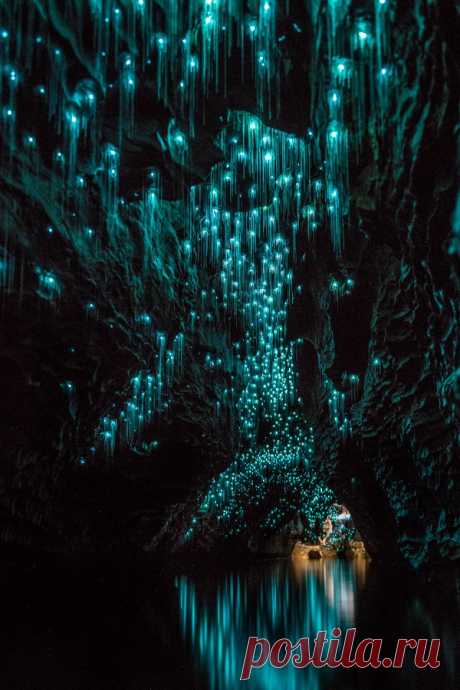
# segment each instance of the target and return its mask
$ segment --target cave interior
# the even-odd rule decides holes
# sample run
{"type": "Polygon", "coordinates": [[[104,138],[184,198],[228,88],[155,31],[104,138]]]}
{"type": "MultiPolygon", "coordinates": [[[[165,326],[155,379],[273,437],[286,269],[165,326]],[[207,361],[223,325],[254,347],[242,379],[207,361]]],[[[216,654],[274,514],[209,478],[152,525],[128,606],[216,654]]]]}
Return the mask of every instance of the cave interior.
{"type": "Polygon", "coordinates": [[[0,6],[0,354],[2,459],[0,481],[1,550],[12,567],[35,568],[38,561],[61,563],[146,562],[156,573],[176,562],[200,563],[216,557],[249,560],[277,548],[291,549],[290,524],[304,540],[316,540],[333,505],[345,505],[372,561],[429,584],[437,578],[458,584],[460,548],[459,478],[460,400],[459,316],[460,200],[458,190],[458,94],[457,15],[454,2],[374,0],[7,0],[0,6]]]}

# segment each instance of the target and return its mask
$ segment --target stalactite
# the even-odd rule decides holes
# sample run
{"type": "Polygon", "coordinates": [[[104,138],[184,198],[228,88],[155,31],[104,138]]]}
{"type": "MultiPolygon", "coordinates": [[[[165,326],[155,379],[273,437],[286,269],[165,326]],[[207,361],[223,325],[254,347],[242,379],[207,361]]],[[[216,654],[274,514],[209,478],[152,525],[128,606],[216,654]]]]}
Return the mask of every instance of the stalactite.
{"type": "Polygon", "coordinates": [[[128,136],[132,136],[134,132],[135,110],[136,77],[134,57],[126,53],[120,57],[120,65],[119,88],[120,99],[119,110],[119,140],[121,144],[124,133],[128,136]]]}
{"type": "MultiPolygon", "coordinates": [[[[277,30],[285,5],[278,0],[258,0],[247,7],[236,0],[169,2],[163,19],[148,0],[119,2],[90,0],[86,14],[82,3],[65,0],[55,10],[72,21],[73,39],[61,40],[57,30],[48,31],[52,9],[47,3],[16,3],[9,14],[1,14],[0,40],[2,153],[13,160],[19,146],[31,171],[49,181],[49,197],[66,223],[50,220],[50,226],[94,272],[108,257],[117,259],[141,296],[134,300],[128,321],[147,345],[146,367],[127,374],[127,383],[110,412],[101,419],[95,436],[112,457],[123,444],[136,448],[146,428],[164,411],[184,370],[192,343],[215,332],[217,324],[228,323],[228,361],[217,355],[205,355],[202,362],[212,382],[224,370],[226,386],[215,384],[215,411],[221,418],[227,415],[240,430],[238,441],[247,451],[238,455],[238,469],[253,461],[289,467],[310,451],[298,437],[306,422],[298,417],[296,344],[288,339],[287,313],[295,297],[295,274],[302,231],[311,239],[328,229],[333,250],[339,257],[349,240],[349,151],[359,154],[362,139],[383,134],[395,76],[390,37],[392,10],[390,0],[376,0],[367,16],[355,11],[349,0],[310,3],[308,8],[315,32],[312,63],[325,78],[322,93],[313,93],[312,111],[327,112],[325,126],[314,118],[303,135],[284,132],[267,125],[281,113],[282,56],[277,30]],[[132,197],[123,182],[123,166],[135,138],[144,87],[167,115],[155,132],[141,132],[142,143],[154,136],[156,151],[177,185],[186,187],[193,173],[196,138],[206,120],[206,109],[216,93],[226,97],[232,83],[228,65],[239,50],[242,84],[255,85],[255,113],[229,110],[222,118],[213,145],[222,155],[204,181],[184,190],[184,230],[177,249],[190,296],[190,309],[175,333],[160,331],[140,283],[147,283],[161,262],[162,233],[167,215],[159,169],[142,169],[143,187],[132,197]],[[17,131],[20,90],[30,90],[37,112],[44,113],[53,132],[51,164],[42,153],[43,144],[34,131],[17,131]],[[87,72],[73,82],[69,72],[73,50],[87,72]],[[34,62],[45,65],[48,81],[28,83],[34,62]],[[257,446],[263,427],[270,441],[259,454],[257,446]],[[106,105],[114,110],[112,120],[105,119],[106,105]],[[101,222],[91,214],[99,204],[101,222]],[[141,246],[142,260],[138,261],[134,246],[141,246]]],[[[343,380],[347,393],[336,390],[321,368],[332,424],[343,437],[352,432],[348,407],[359,397],[360,381],[343,380]]],[[[57,306],[67,288],[57,271],[36,267],[37,297],[57,306]]],[[[354,288],[353,277],[345,274],[332,276],[328,287],[333,310],[354,288]]],[[[7,291],[17,271],[16,258],[4,252],[0,260],[0,286],[7,291]]],[[[89,325],[99,320],[101,311],[98,295],[88,294],[80,306],[89,325]]],[[[382,370],[379,357],[373,365],[376,376],[382,370]]],[[[216,495],[228,496],[221,480],[216,495]]]]}
{"type": "Polygon", "coordinates": [[[119,189],[119,152],[113,145],[109,144],[105,148],[103,152],[103,177],[102,198],[106,209],[107,227],[110,239],[114,240],[114,233],[118,215],[119,189]]]}

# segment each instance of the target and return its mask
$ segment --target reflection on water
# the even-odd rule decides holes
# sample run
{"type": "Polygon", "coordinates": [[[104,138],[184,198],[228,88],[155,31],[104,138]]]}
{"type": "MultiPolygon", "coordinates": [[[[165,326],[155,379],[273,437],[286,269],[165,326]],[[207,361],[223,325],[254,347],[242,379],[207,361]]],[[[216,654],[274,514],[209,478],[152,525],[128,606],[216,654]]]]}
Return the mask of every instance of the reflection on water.
{"type": "Polygon", "coordinates": [[[415,581],[391,574],[364,560],[300,560],[263,563],[233,572],[220,570],[214,573],[207,563],[206,577],[200,572],[193,576],[176,578],[176,588],[167,575],[160,579],[156,570],[139,565],[122,569],[106,563],[76,566],[76,562],[41,560],[35,568],[4,561],[0,567],[0,601],[2,642],[2,663],[0,667],[0,690],[454,690],[459,690],[459,596],[446,585],[444,597],[438,584],[431,596],[417,594],[415,581]],[[272,644],[276,638],[287,637],[293,641],[339,625],[342,629],[357,626],[357,640],[369,637],[384,639],[384,655],[394,653],[396,637],[442,638],[440,671],[416,671],[410,666],[400,671],[295,669],[291,666],[277,671],[268,666],[253,670],[250,681],[239,682],[248,636],[266,637],[272,644]]]}
{"type": "Polygon", "coordinates": [[[416,598],[398,600],[397,589],[383,582],[368,588],[369,563],[364,557],[349,561],[337,559],[281,561],[255,566],[242,572],[235,572],[194,579],[186,575],[176,579],[179,598],[181,631],[193,661],[196,687],[212,690],[235,690],[240,687],[250,690],[370,690],[432,689],[441,690],[455,688],[455,652],[452,631],[435,629],[428,613],[416,598]],[[381,637],[388,642],[392,655],[396,637],[441,637],[444,654],[441,671],[416,671],[410,664],[401,671],[364,671],[336,669],[296,669],[290,664],[279,671],[268,664],[252,671],[251,679],[241,684],[239,679],[248,637],[254,635],[267,638],[271,644],[278,638],[287,637],[294,642],[301,637],[314,638],[317,631],[324,630],[330,633],[334,627],[347,628],[357,626],[357,640],[368,636],[381,637]],[[364,629],[360,626],[364,612],[364,629]]]}
{"type": "MultiPolygon", "coordinates": [[[[332,559],[314,561],[295,559],[290,563],[280,562],[255,568],[242,574],[233,573],[224,575],[214,586],[200,587],[187,576],[178,577],[182,631],[186,640],[191,644],[195,660],[207,673],[210,690],[233,690],[237,687],[248,636],[266,637],[272,644],[278,638],[287,636],[292,640],[307,636],[313,637],[318,630],[332,631],[334,627],[351,628],[355,623],[357,593],[365,583],[367,562],[364,558],[348,561],[332,559]]],[[[254,672],[245,686],[253,690],[270,690],[278,687],[284,690],[319,690],[321,680],[332,673],[328,670],[304,669],[300,671],[290,665],[282,670],[275,670],[268,664],[254,672]]]]}

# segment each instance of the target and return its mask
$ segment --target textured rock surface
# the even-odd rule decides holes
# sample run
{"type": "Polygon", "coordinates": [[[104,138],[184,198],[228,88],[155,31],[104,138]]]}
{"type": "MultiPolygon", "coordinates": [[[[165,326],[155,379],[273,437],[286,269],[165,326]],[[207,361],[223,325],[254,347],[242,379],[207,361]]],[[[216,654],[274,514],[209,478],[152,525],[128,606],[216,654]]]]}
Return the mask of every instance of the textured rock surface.
{"type": "Polygon", "coordinates": [[[454,250],[452,214],[455,203],[456,142],[454,137],[458,96],[452,86],[456,67],[450,47],[455,19],[453,13],[441,17],[439,9],[420,4],[412,10],[401,6],[399,23],[409,29],[412,40],[398,33],[399,98],[391,118],[387,150],[357,176],[357,231],[362,239],[362,251],[357,263],[357,296],[349,299],[347,310],[335,319],[341,323],[342,339],[335,338],[333,369],[348,367],[347,357],[356,357],[356,350],[367,354],[359,371],[363,382],[359,400],[353,407],[353,428],[358,430],[352,443],[340,448],[325,430],[320,462],[334,470],[338,487],[368,541],[369,550],[390,552],[395,544],[408,562],[417,567],[459,557],[459,540],[459,404],[457,387],[459,354],[458,254],[454,250]],[[359,201],[370,193],[376,207],[371,210],[359,201]],[[382,364],[376,369],[371,362],[377,356],[382,364]]]}
{"type": "MultiPolygon", "coordinates": [[[[112,461],[87,462],[87,450],[99,418],[127,392],[134,372],[149,367],[152,355],[145,331],[136,322],[136,315],[147,310],[158,328],[170,338],[186,329],[192,307],[191,292],[179,246],[185,237],[180,192],[184,185],[204,180],[221,154],[213,142],[227,109],[256,110],[255,89],[235,83],[230,93],[207,104],[207,125],[198,128],[190,161],[185,170],[160,147],[172,113],[153,100],[147,83],[132,135],[121,152],[120,187],[127,199],[140,198],[144,172],[154,166],[161,171],[165,201],[161,206],[161,231],[145,242],[140,214],[129,216],[129,236],[112,245],[105,236],[99,239],[104,248],[96,261],[72,241],[68,222],[73,210],[55,203],[48,123],[38,106],[24,101],[18,109],[22,130],[38,124],[41,162],[15,157],[0,164],[3,259],[15,268],[2,279],[0,352],[2,460],[0,502],[3,541],[67,550],[156,546],[176,542],[193,511],[196,494],[208,479],[232,460],[237,436],[231,420],[219,421],[214,414],[214,393],[201,362],[205,353],[220,355],[228,350],[227,323],[216,323],[212,333],[199,325],[193,343],[186,342],[184,376],[174,381],[171,405],[149,432],[159,445],[126,450],[112,461]],[[36,266],[46,261],[65,288],[55,307],[37,296],[36,266]],[[68,397],[62,385],[73,381],[79,394],[68,397]],[[97,319],[87,309],[92,300],[97,304],[97,319]],[[47,227],[59,227],[59,233],[47,233],[47,227]],[[152,258],[146,271],[146,253],[152,258]]],[[[454,219],[458,63],[454,59],[456,17],[453,3],[421,3],[399,3],[395,32],[398,93],[388,118],[383,144],[365,141],[365,153],[351,170],[352,218],[343,256],[337,259],[320,237],[315,244],[300,243],[296,281],[304,287],[290,312],[289,336],[305,338],[297,364],[307,416],[319,426],[316,466],[351,512],[370,553],[424,568],[460,557],[459,474],[460,381],[459,324],[459,222],[454,219]],[[358,374],[361,381],[350,414],[353,432],[345,441],[330,423],[322,380],[325,372],[338,391],[344,389],[343,372],[358,374]],[[354,291],[337,302],[329,289],[331,277],[353,275],[354,291]]],[[[268,124],[289,132],[303,132],[311,122],[306,86],[314,71],[306,37],[291,30],[283,44],[284,74],[280,112],[268,124]]],[[[92,76],[85,49],[55,2],[50,4],[50,31],[65,53],[67,89],[92,76]]],[[[88,159],[90,217],[98,231],[98,172],[88,159]]],[[[116,129],[108,101],[104,129],[108,138],[116,129]]],[[[296,18],[309,34],[309,21],[299,9],[299,17],[279,18],[291,27],[296,18]]],[[[192,279],[202,286],[207,277],[196,275],[192,279]]],[[[36,65],[37,83],[44,66],[36,65]]]]}

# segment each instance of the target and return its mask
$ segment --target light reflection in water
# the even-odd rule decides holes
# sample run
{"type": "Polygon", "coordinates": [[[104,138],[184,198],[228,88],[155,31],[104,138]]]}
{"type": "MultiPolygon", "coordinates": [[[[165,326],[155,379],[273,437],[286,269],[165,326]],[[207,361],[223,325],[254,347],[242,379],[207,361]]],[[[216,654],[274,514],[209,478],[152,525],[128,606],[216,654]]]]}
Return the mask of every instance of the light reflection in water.
{"type": "MultiPolygon", "coordinates": [[[[367,560],[360,558],[352,561],[331,559],[315,561],[296,559],[291,562],[280,562],[253,568],[242,573],[232,573],[197,583],[188,576],[178,577],[176,583],[179,591],[182,634],[191,648],[196,667],[207,676],[210,690],[235,690],[239,685],[239,677],[249,635],[267,638],[272,643],[280,637],[289,637],[293,642],[302,637],[314,637],[317,631],[326,630],[329,634],[334,627],[349,628],[355,624],[357,596],[366,579],[367,560]]],[[[325,669],[295,669],[291,664],[280,670],[275,670],[267,663],[263,668],[254,670],[249,681],[244,684],[248,690],[321,690],[328,687],[333,672],[325,669]]]]}

